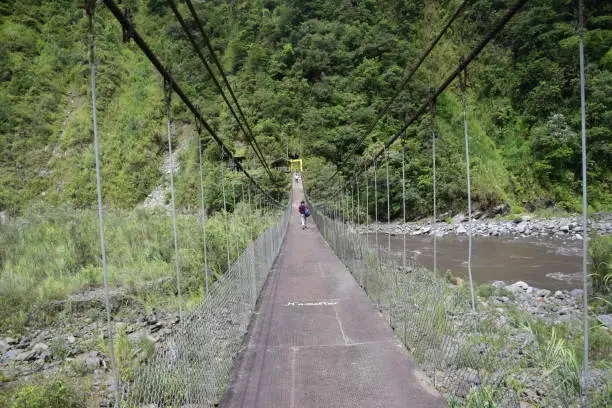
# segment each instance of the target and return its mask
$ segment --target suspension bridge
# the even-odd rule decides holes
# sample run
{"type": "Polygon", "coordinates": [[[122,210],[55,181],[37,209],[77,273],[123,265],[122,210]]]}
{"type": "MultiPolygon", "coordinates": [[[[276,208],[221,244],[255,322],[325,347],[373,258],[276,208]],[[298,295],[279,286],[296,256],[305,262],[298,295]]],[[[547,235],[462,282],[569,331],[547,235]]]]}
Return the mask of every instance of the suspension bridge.
{"type": "MultiPolygon", "coordinates": [[[[131,379],[121,379],[114,351],[115,326],[110,305],[100,157],[100,138],[97,122],[95,35],[96,1],[86,1],[85,8],[89,17],[90,72],[102,266],[104,275],[107,334],[114,407],[152,408],[173,407],[437,407],[449,406],[526,407],[520,387],[512,386],[520,378],[520,361],[511,369],[503,369],[516,344],[504,343],[505,332],[496,332],[490,327],[489,315],[479,310],[470,269],[472,243],[468,120],[465,96],[466,68],[527,1],[517,0],[482,39],[440,84],[432,84],[431,93],[393,136],[326,200],[311,199],[297,182],[284,199],[267,191],[248,171],[205,118],[200,109],[134,27],[129,7],[120,8],[113,0],[102,1],[122,27],[124,41],[134,41],[164,79],[169,156],[172,161],[173,141],[172,97],[177,97],[195,117],[200,169],[200,224],[206,223],[201,140],[207,133],[220,147],[221,174],[218,182],[223,190],[228,270],[212,282],[207,264],[202,267],[207,289],[196,307],[185,308],[181,290],[181,264],[173,176],[170,171],[170,210],[173,220],[172,237],[179,322],[170,337],[156,348],[154,356],[142,364],[131,379]],[[404,140],[406,128],[429,115],[433,150],[433,212],[431,236],[436,254],[436,99],[457,80],[462,92],[467,181],[469,250],[466,255],[469,275],[468,290],[455,290],[439,275],[412,264],[405,255],[398,257],[377,238],[373,246],[354,226],[390,220],[390,146],[404,140]],[[225,162],[232,163],[248,185],[249,208],[263,208],[278,216],[271,226],[242,250],[232,240],[232,227],[227,208],[225,162]],[[313,210],[312,221],[307,229],[301,229],[296,206],[305,199],[313,210]],[[386,196],[386,218],[375,205],[372,218],[367,211],[386,196]],[[230,260],[235,245],[236,257],[230,260]]],[[[272,173],[191,1],[185,2],[194,23],[188,26],[174,0],[166,1],[266,174],[272,173]],[[206,44],[208,60],[192,28],[206,44]],[[213,67],[221,73],[218,80],[213,67]]],[[[587,405],[589,393],[602,385],[589,380],[587,296],[583,296],[584,320],[584,361],[574,384],[561,383],[551,393],[552,402],[587,405]],[[577,399],[563,401],[565,387],[578,387],[577,399]]],[[[467,6],[465,0],[415,64],[363,136],[362,144],[435,46],[467,6]]],[[[581,69],[583,164],[585,160],[584,75],[581,69]]],[[[403,222],[407,217],[403,149],[401,158],[403,222]]],[[[586,167],[583,167],[583,231],[586,238],[586,167]]],[[[585,238],[583,270],[584,294],[588,293],[585,238]]],[[[582,8],[580,12],[580,61],[583,69],[582,8]]]]}

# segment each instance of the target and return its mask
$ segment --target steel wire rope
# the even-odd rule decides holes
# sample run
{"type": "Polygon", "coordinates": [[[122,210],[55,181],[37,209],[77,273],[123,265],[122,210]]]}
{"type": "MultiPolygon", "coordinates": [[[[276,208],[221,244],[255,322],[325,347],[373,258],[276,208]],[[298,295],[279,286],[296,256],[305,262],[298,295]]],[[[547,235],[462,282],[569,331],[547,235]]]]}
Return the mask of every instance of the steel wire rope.
{"type": "Polygon", "coordinates": [[[378,164],[374,158],[374,192],[375,214],[375,230],[377,258],[376,279],[376,298],[377,308],[380,308],[380,275],[382,267],[381,262],[381,251],[379,241],[379,232],[378,209],[378,199],[377,176],[377,170],[378,164]]]}
{"type": "Polygon", "coordinates": [[[211,43],[210,39],[204,30],[203,25],[191,1],[192,0],[185,0],[186,3],[200,33],[203,38],[215,65],[219,71],[231,97],[234,102],[239,113],[242,118],[247,129],[255,145],[263,157],[262,153],[256,138],[253,134],[252,130],[230,84],[211,43]]]}
{"type": "Polygon", "coordinates": [[[231,267],[230,252],[230,244],[228,220],[228,214],[226,198],[225,183],[225,169],[226,164],[225,161],[224,152],[222,149],[221,153],[220,174],[220,178],[223,204],[224,220],[225,233],[226,243],[227,267],[226,271],[229,272],[231,267]]]}
{"type": "Polygon", "coordinates": [[[354,211],[355,211],[354,206],[354,193],[355,195],[354,188],[354,184],[355,183],[351,182],[351,207],[350,218],[350,222],[354,223],[355,216],[354,211]]]}
{"type": "MultiPolygon", "coordinates": [[[[432,99],[430,103],[431,124],[432,142],[432,177],[433,203],[433,211],[431,225],[431,232],[433,236],[433,273],[437,274],[437,184],[436,151],[436,133],[435,129],[436,107],[436,100],[432,99]]],[[[433,92],[431,88],[429,92],[433,92]]]]}
{"type": "Polygon", "coordinates": [[[402,214],[403,226],[404,230],[402,236],[403,234],[403,242],[402,263],[403,271],[406,272],[406,229],[405,231],[406,223],[406,203],[405,168],[405,139],[403,139],[402,148],[402,214]]]}
{"type": "Polygon", "coordinates": [[[173,125],[171,108],[172,96],[172,87],[168,81],[164,81],[164,92],[165,96],[164,100],[166,108],[167,130],[168,146],[168,150],[170,169],[169,173],[170,177],[171,203],[172,229],[173,243],[175,255],[175,266],[177,289],[177,296],[179,304],[179,316],[181,323],[183,320],[183,302],[181,289],[180,272],[180,263],[178,243],[176,207],[174,181],[174,161],[172,145],[172,129],[173,125]]]}
{"type": "Polygon", "coordinates": [[[205,282],[205,292],[207,298],[209,294],[209,277],[208,264],[207,241],[206,223],[207,219],[205,204],[204,183],[202,151],[202,140],[201,142],[202,132],[201,125],[197,115],[195,119],[198,143],[197,142],[198,154],[199,173],[200,185],[199,183],[200,191],[200,212],[201,210],[200,220],[202,232],[203,242],[204,270],[205,282]]]}
{"type": "MultiPolygon", "coordinates": [[[[352,149],[349,155],[355,152],[364,143],[366,138],[374,129],[377,124],[388,111],[393,103],[404,89],[409,82],[425,60],[446,32],[468,4],[469,0],[464,0],[460,6],[455,11],[450,19],[423,53],[417,62],[410,71],[404,78],[392,96],[381,110],[362,136],[356,147],[352,149]]],[[[340,168],[347,162],[344,159],[337,168],[330,178],[330,180],[338,173],[340,168]]]]}
{"type": "Polygon", "coordinates": [[[579,0],[579,5],[578,9],[579,17],[578,27],[579,35],[579,58],[580,80],[581,129],[581,162],[582,184],[582,222],[583,226],[582,265],[583,303],[583,371],[581,380],[584,407],[588,406],[587,383],[589,364],[588,360],[589,342],[588,303],[588,233],[587,206],[587,168],[586,145],[586,112],[585,79],[584,44],[584,0],[579,0]]]}
{"type": "MultiPolygon", "coordinates": [[[[365,181],[365,208],[366,230],[369,234],[369,188],[368,169],[366,164],[364,173],[365,181]]],[[[366,239],[366,265],[364,269],[365,289],[368,294],[368,287],[367,283],[368,271],[367,259],[369,259],[369,247],[370,249],[369,235],[366,239]]]]}
{"type": "Polygon", "coordinates": [[[361,208],[360,197],[361,193],[360,189],[361,187],[359,184],[359,176],[355,181],[355,188],[357,196],[357,214],[356,212],[357,217],[356,221],[357,221],[358,228],[361,224],[361,208]]]}
{"type": "Polygon", "coordinates": [[[201,49],[194,38],[181,14],[173,0],[165,0],[172,10],[182,29],[185,33],[205,68],[229,109],[232,115],[237,122],[242,132],[244,133],[246,141],[250,144],[257,157],[270,177],[272,177],[272,175],[268,165],[260,151],[255,146],[251,140],[252,135],[248,134],[230,102],[213,72],[210,66],[204,57],[201,49]]]}
{"type": "Polygon", "coordinates": [[[283,207],[265,190],[264,190],[239,162],[210,125],[197,110],[195,104],[190,100],[159,59],[153,52],[131,23],[121,11],[113,0],[102,0],[107,7],[120,24],[122,28],[130,33],[130,36],[164,79],[170,83],[174,92],[178,95],[185,105],[193,114],[197,116],[205,129],[234,163],[237,169],[243,172],[253,185],[277,207],[283,207]]]}
{"type": "Polygon", "coordinates": [[[232,216],[233,220],[232,225],[234,231],[235,239],[236,254],[236,258],[239,258],[240,254],[240,250],[239,237],[237,227],[238,222],[237,217],[236,208],[237,210],[236,204],[237,206],[236,197],[235,184],[232,180],[231,186],[232,186],[233,205],[232,216]]]}
{"type": "Polygon", "coordinates": [[[390,162],[389,150],[387,149],[385,154],[386,156],[386,175],[387,209],[387,225],[388,229],[387,233],[388,241],[388,247],[389,257],[391,254],[391,235],[390,230],[391,232],[390,203],[390,193],[389,170],[389,160],[390,162]]]}
{"type": "MultiPolygon", "coordinates": [[[[406,232],[405,228],[406,220],[406,202],[405,179],[405,137],[402,140],[402,215],[403,225],[404,230],[402,235],[403,237],[402,265],[402,272],[405,273],[407,272],[406,263],[406,232]]],[[[404,324],[403,329],[403,341],[406,346],[408,346],[407,341],[407,323],[408,318],[407,314],[408,310],[407,304],[404,304],[403,309],[404,324]]],[[[406,298],[404,302],[407,302],[406,298]]]]}
{"type": "MultiPolygon", "coordinates": [[[[255,262],[255,245],[251,245],[250,261],[251,271],[251,286],[253,306],[255,309],[257,298],[257,270],[255,262]]],[[[250,184],[247,185],[248,201],[248,211],[251,216],[255,213],[252,208],[251,197],[251,186],[250,184]]],[[[253,243],[255,242],[255,238],[253,236],[253,232],[251,227],[249,225],[248,229],[250,238],[253,243]]]]}
{"type": "MultiPolygon", "coordinates": [[[[506,13],[474,48],[470,52],[455,69],[420,107],[400,128],[394,135],[385,142],[384,147],[379,150],[373,157],[372,164],[384,151],[384,149],[390,147],[403,133],[411,125],[425,113],[430,105],[431,101],[437,98],[455,79],[480,53],[489,42],[497,35],[528,0],[516,0],[514,4],[508,9],[506,13]]],[[[354,177],[360,170],[355,170],[352,177],[354,177]]]]}
{"type": "Polygon", "coordinates": [[[466,167],[467,193],[468,219],[468,260],[467,264],[468,268],[468,275],[470,283],[470,288],[472,308],[472,312],[476,312],[475,303],[475,298],[471,267],[472,249],[472,217],[471,194],[471,187],[469,145],[467,114],[467,91],[466,74],[464,70],[459,77],[459,81],[461,90],[461,98],[463,113],[463,126],[465,147],[466,167]]]}
{"type": "Polygon", "coordinates": [[[97,93],[95,51],[95,14],[96,0],[87,0],[84,5],[85,10],[88,18],[88,33],[89,63],[92,110],[92,122],[93,138],[95,161],[96,185],[101,259],[101,263],[103,272],[104,300],[106,316],[106,328],[109,345],[109,349],[113,388],[114,404],[116,408],[120,407],[119,385],[120,385],[114,342],[114,328],[112,323],[111,314],[110,295],[105,234],[105,226],[102,195],[102,187],[100,141],[98,129],[97,112],[97,93]]]}

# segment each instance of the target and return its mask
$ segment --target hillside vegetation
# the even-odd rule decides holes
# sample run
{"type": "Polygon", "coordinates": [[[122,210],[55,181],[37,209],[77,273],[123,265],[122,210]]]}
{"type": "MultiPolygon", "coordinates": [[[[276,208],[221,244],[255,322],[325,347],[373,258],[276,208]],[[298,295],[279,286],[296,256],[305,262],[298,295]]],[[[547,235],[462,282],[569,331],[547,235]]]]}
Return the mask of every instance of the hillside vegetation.
{"type": "MultiPolygon", "coordinates": [[[[313,194],[322,192],[335,165],[345,160],[341,175],[350,176],[357,161],[365,161],[399,126],[404,117],[422,103],[430,87],[435,87],[505,11],[510,1],[473,1],[468,7],[364,143],[359,140],[405,74],[457,7],[460,1],[290,1],[270,0],[195,3],[269,162],[282,163],[288,152],[306,158],[306,170],[319,177],[310,178],[313,194]]],[[[528,3],[468,70],[469,133],[471,137],[474,201],[484,208],[503,201],[528,209],[552,205],[572,211],[579,209],[580,174],[577,21],[573,1],[543,0],[528,3]]],[[[53,205],[67,201],[77,207],[91,207],[95,198],[88,87],[86,19],[78,1],[10,1],[0,6],[0,87],[0,210],[18,214],[38,200],[53,205]]],[[[98,85],[106,204],[115,208],[131,208],[145,198],[160,180],[159,165],[166,149],[162,84],[158,75],[134,44],[122,44],[120,27],[101,3],[97,14],[98,85]]],[[[612,54],[612,4],[586,0],[587,116],[588,125],[589,201],[594,210],[609,210],[611,202],[612,54]]],[[[225,142],[246,153],[247,167],[257,168],[251,150],[244,149],[240,132],[191,49],[164,0],[127,0],[122,3],[132,8],[136,28],[170,68],[188,94],[197,101],[225,142]]],[[[465,177],[459,90],[452,86],[438,101],[437,123],[440,206],[448,211],[464,208],[466,196],[461,182],[465,177]]],[[[426,119],[408,130],[406,141],[409,215],[413,219],[431,212],[431,148],[429,123],[426,119]]],[[[179,201],[186,206],[198,203],[194,171],[182,173],[179,201]]],[[[177,101],[173,112],[192,134],[191,117],[177,101]]],[[[208,161],[220,160],[215,144],[207,144],[208,161]]],[[[279,180],[269,181],[259,169],[253,171],[266,185],[279,187],[279,180]]],[[[395,176],[399,178],[400,154],[392,154],[395,176]]],[[[178,2],[184,15],[189,15],[182,2],[178,2]]]]}
{"type": "MultiPolygon", "coordinates": [[[[87,18],[79,0],[6,0],[0,3],[0,329],[0,347],[11,349],[44,341],[50,343],[48,356],[33,358],[63,365],[56,377],[34,376],[27,356],[0,372],[0,405],[13,407],[98,406],[107,399],[108,379],[84,365],[91,353],[110,354],[99,322],[105,320],[96,299],[103,281],[99,250],[89,79],[87,18]]],[[[287,156],[303,158],[306,186],[313,199],[324,200],[350,179],[421,104],[505,12],[513,0],[473,0],[369,135],[362,137],[422,53],[460,4],[461,0],[192,0],[270,167],[285,167],[287,156]]],[[[157,312],[168,335],[176,321],[178,299],[174,276],[175,259],[168,206],[168,174],[175,170],[182,293],[187,311],[202,300],[208,286],[221,276],[251,240],[274,222],[278,213],[262,206],[262,198],[240,173],[229,170],[218,146],[207,133],[202,135],[207,244],[197,214],[200,205],[198,140],[192,115],[175,96],[171,107],[177,168],[168,170],[167,128],[162,78],[133,42],[123,43],[120,25],[99,0],[95,19],[98,108],[110,281],[119,309],[112,311],[118,335],[115,339],[122,380],[130,380],[133,369],[155,353],[154,341],[126,331],[126,327],[148,324],[157,312]],[[144,204],[157,191],[162,209],[152,210],[144,204]],[[205,255],[210,270],[203,269],[205,255]]],[[[577,16],[573,0],[533,0],[527,4],[469,67],[467,97],[472,173],[472,197],[478,210],[508,202],[516,212],[551,207],[572,212],[580,210],[580,121],[577,16]]],[[[280,201],[286,199],[288,178],[281,170],[268,177],[191,47],[165,0],[116,0],[121,8],[131,8],[135,27],[224,141],[258,182],[280,201]]],[[[590,211],[612,210],[612,2],[586,0],[587,121],[590,211]]],[[[407,130],[404,140],[389,151],[393,218],[401,216],[401,164],[405,148],[407,209],[410,220],[428,216],[432,210],[432,119],[426,115],[407,130]]],[[[463,212],[467,203],[461,91],[454,84],[437,100],[438,212],[463,212]]],[[[602,304],[607,302],[609,242],[598,242],[593,251],[602,304]]],[[[375,203],[370,194],[370,216],[386,213],[386,196],[375,203]]],[[[183,0],[174,0],[201,43],[183,0]]]]}

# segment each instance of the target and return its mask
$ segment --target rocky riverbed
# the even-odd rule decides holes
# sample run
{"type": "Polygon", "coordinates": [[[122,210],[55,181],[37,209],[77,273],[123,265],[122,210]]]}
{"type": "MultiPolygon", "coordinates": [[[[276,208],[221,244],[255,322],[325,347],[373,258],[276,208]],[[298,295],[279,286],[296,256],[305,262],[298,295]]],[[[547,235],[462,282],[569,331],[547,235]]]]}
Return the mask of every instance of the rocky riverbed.
{"type": "MultiPolygon", "coordinates": [[[[546,406],[581,407],[581,402],[573,380],[578,379],[579,373],[565,356],[581,348],[582,290],[554,291],[532,287],[521,281],[509,284],[502,281],[496,281],[476,288],[476,313],[464,308],[452,308],[452,304],[469,304],[469,293],[462,278],[453,277],[447,280],[447,291],[435,290],[444,301],[446,314],[443,325],[432,311],[442,303],[429,304],[419,291],[406,294],[407,298],[383,308],[383,312],[392,317],[390,321],[398,336],[404,339],[422,368],[432,380],[437,389],[461,405],[480,397],[492,398],[503,406],[524,408],[546,406]],[[403,325],[407,318],[407,333],[403,325]],[[406,309],[406,304],[415,304],[406,309]]],[[[596,328],[598,339],[591,342],[591,364],[587,380],[591,401],[605,402],[607,391],[611,385],[610,355],[612,315],[593,316],[600,326],[596,328]]],[[[414,285],[421,279],[417,270],[411,269],[396,276],[399,284],[414,285]]]]}
{"type": "MultiPolygon", "coordinates": [[[[106,321],[101,290],[93,290],[72,295],[69,300],[47,305],[57,312],[57,318],[45,327],[27,327],[19,334],[0,332],[0,386],[6,390],[31,381],[43,381],[50,378],[65,378],[83,395],[87,407],[111,407],[113,397],[106,321]]],[[[111,303],[115,336],[115,342],[123,342],[122,368],[129,371],[133,365],[141,363],[148,359],[157,347],[170,338],[179,322],[177,310],[162,309],[154,310],[136,302],[133,295],[125,290],[112,291],[111,303]]]]}
{"type": "MultiPolygon", "coordinates": [[[[539,237],[566,240],[582,240],[584,235],[581,217],[571,217],[544,219],[526,215],[517,216],[511,219],[487,218],[485,213],[475,212],[472,218],[472,232],[474,236],[490,236],[494,237],[507,236],[539,237]]],[[[376,231],[393,235],[399,235],[406,234],[412,236],[433,235],[434,233],[438,236],[459,235],[467,235],[469,226],[468,217],[464,214],[459,214],[447,220],[451,222],[442,221],[445,215],[441,216],[434,225],[430,219],[414,222],[402,223],[398,222],[363,224],[355,227],[359,233],[371,233],[376,231]]],[[[597,214],[588,221],[588,231],[603,235],[612,234],[612,213],[597,214]]]]}

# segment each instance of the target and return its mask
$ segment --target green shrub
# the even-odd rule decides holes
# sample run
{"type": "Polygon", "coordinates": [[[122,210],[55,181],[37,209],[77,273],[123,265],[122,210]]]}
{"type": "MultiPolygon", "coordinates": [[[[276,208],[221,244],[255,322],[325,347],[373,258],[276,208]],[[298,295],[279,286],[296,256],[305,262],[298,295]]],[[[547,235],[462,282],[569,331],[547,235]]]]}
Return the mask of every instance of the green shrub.
{"type": "Polygon", "coordinates": [[[22,386],[20,388],[8,402],[8,408],[79,408],[84,407],[81,397],[75,392],[73,388],[61,380],[57,380],[42,384],[30,384],[22,386]]]}
{"type": "Polygon", "coordinates": [[[478,286],[478,296],[485,298],[487,298],[491,296],[495,293],[495,287],[489,284],[483,284],[478,286]]]}
{"type": "MultiPolygon", "coordinates": [[[[0,225],[0,322],[2,326],[20,333],[26,325],[38,324],[55,315],[40,313],[44,306],[53,300],[64,300],[70,294],[90,288],[100,288],[103,281],[102,270],[98,260],[99,240],[96,211],[76,210],[69,207],[55,208],[41,207],[24,216],[0,225]]],[[[170,216],[137,210],[129,212],[107,212],[106,217],[106,237],[109,281],[112,286],[124,286],[135,292],[148,283],[174,277],[174,250],[172,242],[172,225],[170,216]]],[[[239,203],[231,214],[220,213],[208,218],[206,225],[207,239],[207,260],[210,271],[209,284],[228,269],[227,252],[229,238],[230,262],[275,220],[277,214],[271,211],[253,210],[244,203],[239,203]]],[[[199,295],[206,283],[204,271],[204,243],[201,225],[195,215],[178,215],[177,223],[182,292],[187,296],[199,295]]]]}
{"type": "Polygon", "coordinates": [[[604,295],[610,292],[612,284],[612,236],[599,236],[591,238],[589,242],[589,254],[592,260],[591,273],[594,291],[604,295]]]}

